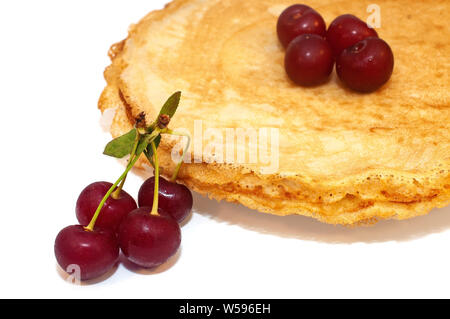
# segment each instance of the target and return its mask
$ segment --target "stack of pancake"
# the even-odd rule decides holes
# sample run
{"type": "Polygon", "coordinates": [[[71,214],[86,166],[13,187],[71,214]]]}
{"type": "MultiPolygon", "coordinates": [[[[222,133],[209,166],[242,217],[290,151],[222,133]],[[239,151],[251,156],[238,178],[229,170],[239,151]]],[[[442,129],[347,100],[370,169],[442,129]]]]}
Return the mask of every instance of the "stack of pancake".
{"type": "MultiPolygon", "coordinates": [[[[139,113],[144,112],[149,123],[154,119],[165,100],[175,91],[182,91],[181,104],[170,124],[171,129],[185,129],[194,135],[194,123],[201,124],[200,136],[192,137],[204,145],[214,144],[216,152],[195,158],[194,144],[191,148],[191,162],[183,165],[178,180],[194,190],[219,200],[233,201],[263,212],[281,215],[297,214],[311,216],[323,222],[348,225],[366,224],[389,218],[403,219],[428,213],[432,208],[446,206],[450,200],[450,42],[450,1],[378,0],[382,26],[376,32],[389,43],[394,53],[395,67],[390,81],[378,91],[370,94],[360,94],[345,89],[334,74],[326,84],[310,88],[298,87],[287,79],[283,64],[284,51],[277,38],[276,23],[279,13],[295,1],[268,0],[174,0],[162,10],[149,13],[137,25],[131,25],[128,38],[112,46],[110,52],[112,63],[105,71],[107,85],[98,103],[101,110],[116,109],[111,131],[114,138],[129,131],[139,113]],[[277,170],[267,173],[267,163],[247,161],[242,164],[236,160],[238,152],[249,153],[248,149],[236,149],[222,160],[215,154],[220,152],[220,137],[209,141],[207,131],[212,128],[222,130],[225,141],[226,129],[245,128],[274,128],[278,130],[277,170]]],[[[366,1],[345,0],[341,1],[318,0],[304,2],[321,13],[328,25],[339,14],[351,13],[365,20],[368,15],[366,1]]],[[[164,136],[158,150],[164,175],[170,176],[175,167],[171,152],[174,146],[179,144],[181,137],[164,136]]],[[[269,144],[276,141],[268,137],[269,144]]]]}

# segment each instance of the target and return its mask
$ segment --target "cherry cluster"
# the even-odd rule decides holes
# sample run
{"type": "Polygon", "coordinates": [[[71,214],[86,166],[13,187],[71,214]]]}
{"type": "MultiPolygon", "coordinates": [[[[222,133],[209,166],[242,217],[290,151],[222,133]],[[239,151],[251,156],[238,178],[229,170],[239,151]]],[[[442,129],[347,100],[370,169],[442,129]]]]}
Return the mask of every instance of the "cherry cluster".
{"type": "Polygon", "coordinates": [[[325,21],[319,13],[310,7],[302,4],[297,4],[289,7],[283,11],[278,20],[277,27],[278,37],[282,45],[286,48],[285,67],[288,76],[295,83],[302,86],[316,86],[327,81],[336,62],[336,72],[341,81],[349,88],[355,91],[366,93],[375,91],[389,80],[393,71],[394,59],[390,46],[383,40],[379,38],[376,31],[354,15],[346,14],[339,16],[326,28],[325,21]]]}
{"type": "Polygon", "coordinates": [[[174,114],[179,102],[180,95],[178,91],[166,103],[156,121],[150,126],[142,125],[142,121],[137,120],[136,127],[128,133],[110,142],[105,149],[104,154],[120,158],[129,153],[130,159],[125,171],[114,184],[107,182],[95,182],[89,185],[81,192],[76,203],[76,214],[79,224],[66,227],[59,232],[55,241],[54,249],[57,262],[63,270],[70,272],[78,267],[78,280],[88,280],[101,276],[109,271],[118,261],[120,250],[132,263],[145,268],[151,268],[162,264],[177,252],[181,243],[180,223],[190,214],[193,204],[192,192],[185,186],[175,182],[182,160],[178,164],[170,181],[159,176],[159,164],[156,149],[159,144],[161,134],[181,135],[167,128],[169,120],[174,114]],[[143,182],[138,194],[138,203],[122,188],[128,173],[137,161],[141,153],[145,154],[154,167],[155,175],[143,182]]]}

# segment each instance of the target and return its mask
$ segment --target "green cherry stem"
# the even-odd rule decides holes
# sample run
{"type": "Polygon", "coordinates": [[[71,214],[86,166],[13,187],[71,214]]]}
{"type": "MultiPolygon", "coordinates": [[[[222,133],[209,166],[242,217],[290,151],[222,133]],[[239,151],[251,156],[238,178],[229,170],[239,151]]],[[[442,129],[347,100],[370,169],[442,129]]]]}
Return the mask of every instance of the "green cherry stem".
{"type": "Polygon", "coordinates": [[[191,142],[191,138],[189,134],[187,134],[167,129],[166,134],[167,134],[186,137],[188,140],[184,149],[180,160],[177,165],[173,174],[170,180],[170,181],[175,182],[177,178],[179,171],[184,160],[185,155],[187,152],[189,148],[191,142]]]}
{"type": "Polygon", "coordinates": [[[115,191],[111,194],[111,197],[116,200],[120,198],[120,194],[122,190],[126,180],[127,176],[127,174],[122,180],[115,191]]]}
{"type": "Polygon", "coordinates": [[[85,230],[89,231],[93,231],[95,224],[100,212],[106,201],[117,186],[127,175],[139,158],[139,156],[135,156],[132,161],[131,160],[125,170],[115,183],[114,183],[105,195],[96,210],[88,226],[84,227],[85,230]]]}
{"type": "MultiPolygon", "coordinates": [[[[130,156],[128,163],[129,163],[133,160],[136,155],[136,150],[139,143],[140,138],[140,134],[137,129],[136,132],[136,136],[135,140],[130,156]]],[[[123,187],[125,183],[127,176],[126,174],[117,188],[111,195],[112,198],[117,199],[120,197],[120,194],[123,187]]]]}
{"type": "Polygon", "coordinates": [[[154,141],[152,141],[151,144],[152,149],[154,158],[154,164],[155,170],[154,175],[155,179],[154,186],[154,192],[152,209],[150,214],[155,215],[159,214],[158,213],[158,207],[159,187],[159,162],[156,147],[154,141]]]}

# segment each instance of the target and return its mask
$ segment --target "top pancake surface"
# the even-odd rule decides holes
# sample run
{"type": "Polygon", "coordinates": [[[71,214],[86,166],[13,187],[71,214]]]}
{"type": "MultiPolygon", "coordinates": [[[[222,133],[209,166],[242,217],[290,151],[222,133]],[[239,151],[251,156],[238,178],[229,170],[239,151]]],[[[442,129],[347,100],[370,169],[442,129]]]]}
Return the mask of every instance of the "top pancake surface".
{"type": "MultiPolygon", "coordinates": [[[[349,91],[340,84],[334,71],[329,83],[313,88],[302,88],[289,81],[283,67],[284,51],[276,37],[276,21],[282,10],[297,1],[263,0],[176,0],[160,11],[152,12],[132,28],[112,66],[118,75],[117,84],[134,116],[144,110],[152,120],[170,94],[179,90],[183,92],[181,105],[171,124],[171,128],[186,128],[193,132],[193,121],[198,119],[203,121],[203,128],[264,127],[280,128],[280,158],[277,176],[330,188],[344,184],[351,185],[370,176],[379,176],[384,184],[395,183],[397,193],[407,184],[410,201],[415,200],[419,193],[424,196],[434,196],[448,186],[450,177],[450,33],[450,2],[445,0],[437,1],[381,0],[377,2],[381,9],[381,28],[376,31],[393,49],[395,60],[394,72],[389,82],[374,94],[360,94],[349,91]]],[[[340,1],[318,0],[306,2],[324,16],[327,25],[339,14],[350,13],[364,19],[368,16],[366,1],[340,1]]],[[[257,164],[240,165],[258,173],[261,167],[257,164]]]]}

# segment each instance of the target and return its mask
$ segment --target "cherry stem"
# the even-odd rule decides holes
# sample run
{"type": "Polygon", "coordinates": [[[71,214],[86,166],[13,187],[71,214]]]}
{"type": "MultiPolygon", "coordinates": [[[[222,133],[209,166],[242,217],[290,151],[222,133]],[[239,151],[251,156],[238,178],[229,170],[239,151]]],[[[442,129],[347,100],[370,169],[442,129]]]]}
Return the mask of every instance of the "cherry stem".
{"type": "Polygon", "coordinates": [[[122,190],[126,180],[127,176],[127,174],[122,180],[116,189],[111,195],[112,198],[116,200],[120,198],[120,194],[122,190]]]}
{"type": "Polygon", "coordinates": [[[155,215],[159,214],[158,213],[158,207],[159,187],[159,164],[157,152],[156,147],[154,142],[152,140],[151,145],[152,149],[154,158],[155,170],[154,174],[155,178],[154,187],[154,192],[152,209],[150,214],[155,215]]]}
{"type": "Polygon", "coordinates": [[[178,163],[172,176],[170,180],[170,181],[175,182],[177,178],[179,171],[184,160],[185,155],[187,152],[189,148],[191,142],[191,138],[189,134],[187,134],[170,130],[169,129],[165,132],[168,134],[173,135],[186,137],[188,140],[184,149],[183,150],[182,154],[181,159],[178,163]]]}
{"type": "Polygon", "coordinates": [[[95,224],[100,212],[106,201],[117,186],[127,175],[139,158],[139,156],[134,156],[133,160],[129,163],[125,170],[115,183],[114,183],[105,195],[96,210],[88,226],[84,227],[85,230],[89,231],[93,231],[95,224]]]}
{"type": "MultiPolygon", "coordinates": [[[[140,138],[140,134],[137,129],[136,132],[136,136],[134,144],[132,150],[130,154],[129,163],[133,160],[136,155],[136,150],[139,143],[140,138]]],[[[125,175],[120,184],[117,188],[112,194],[111,197],[115,199],[118,199],[120,196],[120,194],[125,183],[127,175],[125,175]]]]}

